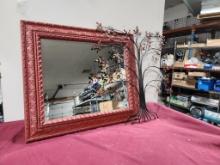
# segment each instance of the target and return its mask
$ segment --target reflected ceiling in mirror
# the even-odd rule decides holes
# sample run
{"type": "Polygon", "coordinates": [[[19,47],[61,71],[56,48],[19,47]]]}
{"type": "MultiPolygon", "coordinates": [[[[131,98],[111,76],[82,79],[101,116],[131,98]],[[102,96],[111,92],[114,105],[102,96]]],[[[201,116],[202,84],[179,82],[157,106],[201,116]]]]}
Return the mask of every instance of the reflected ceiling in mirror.
{"type": "Polygon", "coordinates": [[[123,45],[111,44],[100,45],[99,49],[97,49],[97,45],[93,43],[85,42],[68,41],[62,40],[41,39],[41,50],[43,65],[43,81],[45,101],[45,120],[48,120],[90,113],[105,112],[116,111],[117,109],[126,108],[128,105],[127,95],[126,78],[124,66],[123,49],[123,45]]]}

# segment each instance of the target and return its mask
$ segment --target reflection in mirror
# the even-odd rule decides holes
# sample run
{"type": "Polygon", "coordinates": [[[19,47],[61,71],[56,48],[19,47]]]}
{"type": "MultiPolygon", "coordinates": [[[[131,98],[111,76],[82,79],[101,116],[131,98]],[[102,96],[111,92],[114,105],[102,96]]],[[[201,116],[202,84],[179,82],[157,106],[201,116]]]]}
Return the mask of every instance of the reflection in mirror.
{"type": "Polygon", "coordinates": [[[101,45],[92,43],[84,42],[69,41],[48,39],[41,39],[41,49],[43,65],[43,79],[45,103],[45,120],[48,120],[67,117],[81,114],[116,111],[118,109],[123,109],[128,107],[125,71],[123,53],[123,45],[109,45],[111,44],[101,45]]]}

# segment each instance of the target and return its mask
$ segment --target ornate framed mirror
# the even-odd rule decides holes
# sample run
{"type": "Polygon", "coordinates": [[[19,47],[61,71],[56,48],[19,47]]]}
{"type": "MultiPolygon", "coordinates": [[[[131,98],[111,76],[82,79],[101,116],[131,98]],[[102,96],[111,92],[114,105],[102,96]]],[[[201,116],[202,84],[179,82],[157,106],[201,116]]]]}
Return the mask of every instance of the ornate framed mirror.
{"type": "Polygon", "coordinates": [[[23,70],[25,110],[25,126],[26,142],[38,140],[97,127],[127,121],[136,114],[139,104],[137,86],[135,58],[133,44],[129,36],[119,33],[112,34],[97,30],[56,25],[26,21],[21,21],[22,42],[23,64],[23,70]]]}

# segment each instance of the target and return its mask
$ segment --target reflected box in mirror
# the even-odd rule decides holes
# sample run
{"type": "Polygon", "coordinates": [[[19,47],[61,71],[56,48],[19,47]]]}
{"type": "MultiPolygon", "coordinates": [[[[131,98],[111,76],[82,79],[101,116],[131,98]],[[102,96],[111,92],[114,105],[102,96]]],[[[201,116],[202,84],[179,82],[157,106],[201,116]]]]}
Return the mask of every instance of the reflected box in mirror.
{"type": "Polygon", "coordinates": [[[118,102],[114,101],[104,101],[106,102],[101,102],[99,105],[100,111],[103,112],[107,112],[111,111],[118,108],[117,107],[118,102]]]}

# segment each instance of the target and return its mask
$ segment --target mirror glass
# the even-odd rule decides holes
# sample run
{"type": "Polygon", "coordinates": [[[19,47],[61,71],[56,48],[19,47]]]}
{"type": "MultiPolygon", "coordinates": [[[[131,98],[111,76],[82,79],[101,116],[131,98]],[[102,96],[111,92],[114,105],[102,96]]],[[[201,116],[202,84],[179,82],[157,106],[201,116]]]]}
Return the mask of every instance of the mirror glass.
{"type": "Polygon", "coordinates": [[[84,42],[60,40],[48,39],[41,39],[41,52],[43,64],[42,63],[43,73],[43,77],[45,108],[45,121],[49,120],[91,113],[108,112],[124,109],[128,106],[126,82],[126,74],[123,55],[124,54],[123,45],[99,44],[84,42]]]}

